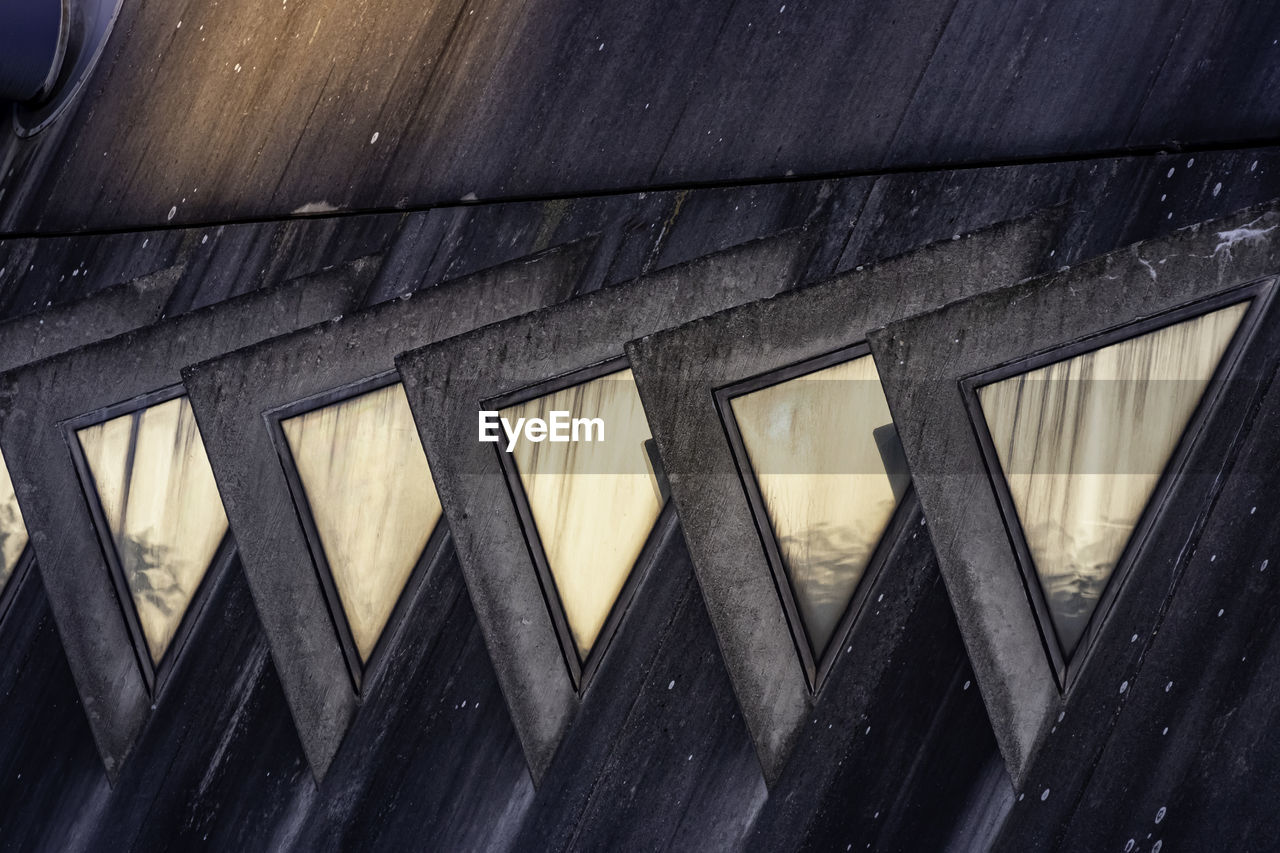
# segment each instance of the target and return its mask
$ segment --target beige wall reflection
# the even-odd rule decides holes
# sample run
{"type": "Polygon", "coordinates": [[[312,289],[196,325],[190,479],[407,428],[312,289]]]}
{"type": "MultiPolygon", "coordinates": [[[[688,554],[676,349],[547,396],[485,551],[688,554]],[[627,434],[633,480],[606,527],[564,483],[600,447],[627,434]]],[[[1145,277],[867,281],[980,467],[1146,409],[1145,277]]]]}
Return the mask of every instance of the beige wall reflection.
{"type": "Polygon", "coordinates": [[[1071,656],[1133,531],[1249,304],[1241,303],[980,388],[979,400],[1065,655],[1071,656]]]}
{"type": "Polygon", "coordinates": [[[97,493],[125,574],[153,662],[158,663],[166,651],[227,530],[228,524],[189,401],[180,397],[76,431],[95,483],[97,493]]]}
{"type": "Polygon", "coordinates": [[[361,659],[367,662],[407,582],[443,512],[402,385],[397,383],[281,421],[282,428],[306,495],[294,497],[305,500],[310,509],[338,595],[361,659]]]}
{"type": "Polygon", "coordinates": [[[28,535],[9,473],[2,454],[0,454],[0,593],[4,590],[28,541],[28,535]]]}
{"type": "Polygon", "coordinates": [[[514,423],[516,417],[549,419],[552,411],[569,411],[573,417],[602,418],[605,424],[605,441],[560,443],[519,441],[512,454],[580,658],[586,660],[658,517],[662,505],[649,474],[644,442],[652,438],[630,368],[502,410],[501,415],[514,423]]]}
{"type": "Polygon", "coordinates": [[[873,359],[869,354],[734,398],[731,407],[783,559],[812,648],[819,657],[827,647],[890,520],[902,489],[904,472],[887,472],[884,454],[874,432],[879,429],[896,443],[896,433],[881,429],[892,422],[873,359]]]}

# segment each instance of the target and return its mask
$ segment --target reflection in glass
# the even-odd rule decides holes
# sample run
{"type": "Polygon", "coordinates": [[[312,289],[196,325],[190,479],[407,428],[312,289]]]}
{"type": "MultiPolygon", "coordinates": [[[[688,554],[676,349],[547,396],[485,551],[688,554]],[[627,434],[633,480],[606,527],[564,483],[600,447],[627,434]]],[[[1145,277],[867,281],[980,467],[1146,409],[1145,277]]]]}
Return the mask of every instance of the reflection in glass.
{"type": "Polygon", "coordinates": [[[361,660],[367,662],[443,511],[402,385],[397,383],[283,420],[281,425],[305,493],[305,500],[315,524],[332,578],[361,660]]]}
{"type": "Polygon", "coordinates": [[[180,397],[76,431],[137,612],[153,663],[158,664],[168,647],[229,526],[189,401],[180,397]]]}
{"type": "Polygon", "coordinates": [[[631,370],[629,368],[501,410],[500,415],[514,424],[519,417],[550,419],[552,410],[569,412],[573,418],[601,418],[605,424],[604,441],[535,442],[522,438],[512,451],[523,489],[580,658],[586,660],[660,513],[662,502],[650,475],[645,443],[651,436],[631,370]]]}
{"type": "Polygon", "coordinates": [[[908,477],[874,361],[869,354],[731,399],[731,407],[814,653],[821,657],[842,618],[905,489],[908,477]]]}
{"type": "Polygon", "coordinates": [[[1135,527],[1248,306],[1245,302],[979,388],[978,397],[1065,657],[1071,656],[1135,527]]]}
{"type": "Polygon", "coordinates": [[[0,593],[5,588],[28,541],[28,535],[9,474],[2,454],[0,454],[0,593]]]}

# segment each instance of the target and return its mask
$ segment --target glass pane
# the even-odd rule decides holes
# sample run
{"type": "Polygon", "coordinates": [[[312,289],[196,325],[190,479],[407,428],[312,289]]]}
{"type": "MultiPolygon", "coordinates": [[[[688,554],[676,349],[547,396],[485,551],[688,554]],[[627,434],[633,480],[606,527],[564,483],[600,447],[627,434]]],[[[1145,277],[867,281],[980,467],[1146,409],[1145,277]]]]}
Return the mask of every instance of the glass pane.
{"type": "Polygon", "coordinates": [[[28,541],[28,535],[9,474],[2,454],[0,454],[0,592],[2,592],[11,576],[28,541]]]}
{"type": "Polygon", "coordinates": [[[284,420],[281,425],[305,493],[304,498],[313,518],[336,590],[361,659],[367,662],[442,513],[428,465],[402,385],[397,383],[284,420]]]}
{"type": "Polygon", "coordinates": [[[732,410],[814,653],[821,657],[846,610],[909,480],[874,361],[869,354],[731,399],[732,410]]]}
{"type": "Polygon", "coordinates": [[[1133,531],[1248,306],[1241,303],[980,388],[977,394],[1065,657],[1072,654],[1133,531]]]}
{"type": "Polygon", "coordinates": [[[513,451],[516,466],[578,653],[584,661],[594,644],[660,513],[662,503],[651,476],[645,444],[651,437],[632,373],[629,368],[505,409],[500,414],[514,425],[517,418],[550,418],[553,411],[569,412],[572,418],[601,418],[605,425],[604,441],[561,442],[518,440],[513,451]]]}
{"type": "Polygon", "coordinates": [[[158,663],[168,647],[229,526],[189,401],[180,397],[76,431],[120,560],[153,662],[158,663]]]}

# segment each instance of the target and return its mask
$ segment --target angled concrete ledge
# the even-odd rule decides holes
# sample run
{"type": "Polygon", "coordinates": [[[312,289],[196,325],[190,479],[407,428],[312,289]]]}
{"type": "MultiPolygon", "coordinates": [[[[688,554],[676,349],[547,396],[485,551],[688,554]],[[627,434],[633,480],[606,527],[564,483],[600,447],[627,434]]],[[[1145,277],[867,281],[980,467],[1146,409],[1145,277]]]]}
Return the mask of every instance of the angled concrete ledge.
{"type": "MultiPolygon", "coordinates": [[[[146,325],[160,318],[167,298],[184,271],[178,266],[107,288],[83,300],[19,317],[0,323],[0,374],[98,340],[103,340],[146,325]]],[[[29,544],[24,547],[7,580],[0,589],[0,625],[22,585],[30,574],[33,559],[29,544]]]]}
{"type": "MultiPolygon", "coordinates": [[[[322,780],[360,706],[335,620],[344,618],[326,600],[315,550],[302,523],[304,508],[298,506],[273,434],[278,422],[267,413],[322,395],[339,401],[345,391],[374,378],[394,382],[395,356],[404,349],[420,346],[566,299],[572,294],[594,247],[588,240],[486,270],[189,367],[182,371],[250,585],[303,747],[316,778],[322,780]]],[[[415,599],[444,543],[436,542],[406,585],[361,684],[361,694],[376,686],[378,658],[401,646],[396,634],[411,620],[415,599]]],[[[440,523],[436,540],[447,533],[440,523]]]]}
{"type": "Polygon", "coordinates": [[[942,572],[1003,755],[1016,788],[1026,786],[1038,750],[1065,715],[1093,725],[1082,730],[1071,751],[1082,756],[1099,747],[1112,710],[1140,663],[1139,637],[1150,637],[1186,557],[1176,550],[1195,527],[1199,508],[1212,497],[1229,454],[1271,354],[1250,343],[1272,298],[1269,277],[1280,272],[1280,204],[1271,203],[1131,246],[1057,273],[957,302],[927,314],[893,323],[869,337],[887,395],[932,533],[942,572]],[[1080,679],[1061,690],[1046,652],[1019,561],[965,398],[965,380],[1033,356],[1088,349],[1096,337],[1229,303],[1247,285],[1254,285],[1254,311],[1240,331],[1180,446],[1128,547],[1141,570],[1113,577],[1112,619],[1103,605],[1094,615],[1099,637],[1082,660],[1080,679]],[[1160,527],[1160,519],[1176,508],[1180,522],[1160,527]],[[1213,430],[1203,429],[1207,418],[1217,418],[1213,430]]]}
{"type": "MultiPolygon", "coordinates": [[[[808,237],[801,231],[749,243],[406,354],[396,359],[432,470],[475,610],[534,780],[540,780],[581,703],[513,498],[495,446],[477,442],[477,412],[490,401],[574,372],[622,358],[627,340],[782,290],[796,282],[808,248],[808,237]]],[[[670,534],[673,519],[668,508],[655,527],[654,537],[670,534]]],[[[626,642],[625,615],[614,636],[614,642],[626,642]]],[[[631,572],[633,580],[647,569],[643,555],[631,572]]]]}
{"type": "MultiPolygon", "coordinates": [[[[68,420],[180,385],[183,365],[343,313],[359,300],[378,267],[375,261],[366,259],[114,337],[11,371],[0,380],[0,445],[9,463],[17,495],[31,535],[31,542],[81,701],[109,778],[114,780],[156,701],[163,697],[163,681],[154,696],[149,690],[125,611],[132,603],[120,601],[63,428],[68,420]]],[[[169,653],[175,659],[200,614],[197,596],[169,653]]],[[[210,568],[200,588],[205,591],[216,582],[215,573],[228,562],[210,568]]]]}
{"type": "MultiPolygon", "coordinates": [[[[1048,212],[939,243],[814,285],[729,310],[635,340],[626,346],[713,625],[768,784],[776,783],[815,705],[827,701],[856,702],[858,698],[812,691],[798,654],[797,627],[786,611],[762,539],[770,523],[754,512],[735,456],[716,397],[716,390],[852,348],[865,343],[869,329],[977,292],[1023,280],[1045,262],[1059,227],[1056,212],[1048,212]]],[[[893,618],[878,627],[844,626],[830,641],[839,647],[833,666],[858,668],[860,682],[870,683],[887,675],[893,618]]],[[[895,545],[915,530],[903,522],[919,514],[909,493],[884,535],[880,579],[870,569],[858,586],[888,600],[886,608],[908,599],[906,573],[894,570],[895,545]]]]}

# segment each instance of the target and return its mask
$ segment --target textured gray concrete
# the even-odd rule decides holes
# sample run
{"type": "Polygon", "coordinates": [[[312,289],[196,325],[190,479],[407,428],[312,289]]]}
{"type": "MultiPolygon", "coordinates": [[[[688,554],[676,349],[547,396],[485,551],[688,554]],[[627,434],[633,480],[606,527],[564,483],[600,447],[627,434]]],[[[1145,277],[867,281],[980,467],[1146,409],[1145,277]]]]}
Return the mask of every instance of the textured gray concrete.
{"type": "MultiPolygon", "coordinates": [[[[151,323],[160,317],[162,309],[182,271],[181,267],[174,267],[108,288],[82,300],[19,317],[0,323],[0,372],[4,372],[98,340],[102,340],[151,323]]],[[[34,562],[28,546],[14,568],[13,574],[0,592],[0,625],[34,562]]]]}
{"type": "Polygon", "coordinates": [[[90,726],[107,772],[114,779],[153,706],[121,608],[130,604],[119,602],[61,424],[65,420],[179,384],[183,365],[344,312],[361,298],[378,265],[364,261],[156,324],[10,371],[0,381],[0,440],[28,528],[42,578],[90,726]]]}
{"type": "MultiPolygon", "coordinates": [[[[984,290],[1020,281],[1037,269],[1054,244],[1060,217],[1051,213],[952,239],[798,290],[739,307],[634,341],[626,347],[671,486],[672,494],[725,661],[768,782],[777,781],[796,740],[823,693],[814,695],[808,686],[758,530],[715,400],[715,389],[866,341],[867,330],[984,290]]],[[[869,660],[862,647],[837,657],[840,666],[858,666],[866,682],[875,682],[889,662],[885,655],[869,660]]]]}
{"type": "MultiPolygon", "coordinates": [[[[409,850],[426,843],[449,849],[836,849],[931,850],[982,842],[990,818],[999,849],[1123,850],[1130,837],[1144,851],[1161,838],[1166,849],[1266,848],[1280,833],[1274,802],[1280,651],[1271,639],[1280,617],[1280,577],[1274,570],[1280,549],[1276,390],[1250,426],[1249,442],[1208,513],[1197,499],[1166,514],[1151,583],[1131,613],[1137,618],[1169,592],[1164,559],[1189,566],[1157,637],[1130,644],[1129,618],[1114,619],[1116,659],[1087,667],[1065,719],[1041,747],[1022,801],[1012,795],[925,528],[895,560],[901,573],[881,572],[864,625],[885,642],[865,653],[889,660],[887,678],[867,685],[858,666],[835,667],[781,778],[767,791],[688,556],[678,537],[652,568],[594,681],[536,793],[457,563],[434,575],[377,691],[366,697],[321,786],[316,785],[243,573],[226,572],[120,776],[109,787],[40,579],[31,575],[0,628],[0,819],[5,845],[22,849],[409,850]]],[[[64,302],[177,262],[189,267],[170,303],[174,311],[204,304],[385,248],[376,300],[595,233],[602,237],[585,282],[609,284],[805,222],[820,238],[804,277],[809,282],[1063,200],[1068,204],[1067,228],[1046,270],[1279,195],[1280,153],[1264,149],[1146,156],[631,194],[437,209],[426,212],[0,241],[0,317],[64,302]]],[[[1195,36],[1207,43],[1238,24],[1230,13],[1195,36]]],[[[1251,57],[1233,52],[1218,58],[1238,68],[1251,57]]]]}
{"type": "Polygon", "coordinates": [[[4,372],[92,342],[106,339],[146,325],[160,318],[165,303],[184,270],[180,267],[172,267],[104,290],[80,301],[22,316],[0,324],[0,372],[4,372]]]}
{"type": "Polygon", "coordinates": [[[625,286],[608,289],[402,355],[396,360],[428,457],[476,612],[535,782],[542,777],[581,701],[570,677],[534,565],[494,447],[476,440],[476,417],[484,402],[621,355],[628,340],[714,311],[780,291],[797,281],[811,242],[803,232],[793,232],[718,253],[647,276],[625,286]]]}
{"type": "Polygon", "coordinates": [[[869,336],[890,405],[933,536],[943,575],[1003,754],[1016,786],[1023,786],[1036,751],[1066,708],[1043,648],[1016,559],[959,386],[963,378],[1028,355],[1069,345],[1109,328],[1167,311],[1280,271],[1280,205],[1272,203],[1179,231],[1170,236],[1133,245],[1058,273],[954,303],[935,312],[891,324],[869,336]]]}
{"type": "MultiPolygon", "coordinates": [[[[188,367],[183,374],[248,579],[301,740],[316,777],[323,778],[360,704],[347,668],[333,619],[321,588],[316,566],[270,431],[277,428],[263,417],[266,412],[394,370],[396,354],[568,298],[577,284],[592,249],[591,242],[564,247],[469,276],[188,367]]],[[[412,602],[424,579],[423,571],[403,593],[412,602]]],[[[394,647],[400,624],[387,624],[387,642],[394,647]]]]}

